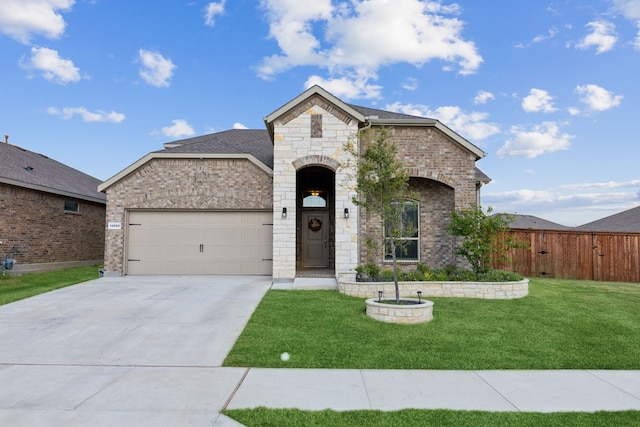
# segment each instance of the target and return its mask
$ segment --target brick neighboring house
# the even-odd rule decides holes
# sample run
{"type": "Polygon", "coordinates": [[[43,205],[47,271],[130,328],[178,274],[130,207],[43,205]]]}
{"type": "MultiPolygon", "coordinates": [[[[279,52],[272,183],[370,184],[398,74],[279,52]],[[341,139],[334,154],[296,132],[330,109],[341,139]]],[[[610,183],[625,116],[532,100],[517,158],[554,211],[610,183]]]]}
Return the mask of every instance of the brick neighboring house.
{"type": "Polygon", "coordinates": [[[13,145],[7,142],[0,142],[0,257],[12,254],[15,264],[11,274],[61,269],[76,266],[102,264],[104,253],[105,210],[106,196],[96,190],[101,181],[43,155],[13,145]]]}
{"type": "Polygon", "coordinates": [[[265,117],[266,130],[231,130],[168,143],[161,150],[150,153],[100,185],[99,189],[107,194],[107,220],[111,225],[106,237],[105,274],[270,274],[274,281],[290,281],[310,273],[335,277],[355,274],[354,267],[367,262],[389,264],[382,250],[373,253],[365,243],[368,237],[382,235],[381,220],[369,216],[352,203],[354,163],[343,149],[346,142],[358,143],[359,132],[366,128],[387,128],[410,175],[410,187],[420,194],[419,200],[407,202],[407,210],[419,225],[419,236],[409,236],[411,249],[402,261],[409,266],[422,262],[432,266],[442,266],[456,261],[453,251],[454,238],[445,231],[451,211],[478,203],[480,187],[490,180],[474,164],[485,155],[483,151],[436,120],[347,104],[318,86],[314,86],[265,117]]]}

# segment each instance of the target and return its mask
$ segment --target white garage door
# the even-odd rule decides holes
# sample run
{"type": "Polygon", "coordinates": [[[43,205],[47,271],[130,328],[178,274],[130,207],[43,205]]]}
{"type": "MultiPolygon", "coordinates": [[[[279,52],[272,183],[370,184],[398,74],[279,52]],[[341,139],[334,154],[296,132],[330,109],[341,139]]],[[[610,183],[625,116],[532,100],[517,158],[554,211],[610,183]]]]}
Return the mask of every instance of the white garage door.
{"type": "Polygon", "coordinates": [[[184,212],[162,211],[133,211],[128,215],[127,274],[136,275],[168,274],[195,275],[218,274],[241,275],[272,275],[272,212],[206,212],[192,211],[184,212]]]}

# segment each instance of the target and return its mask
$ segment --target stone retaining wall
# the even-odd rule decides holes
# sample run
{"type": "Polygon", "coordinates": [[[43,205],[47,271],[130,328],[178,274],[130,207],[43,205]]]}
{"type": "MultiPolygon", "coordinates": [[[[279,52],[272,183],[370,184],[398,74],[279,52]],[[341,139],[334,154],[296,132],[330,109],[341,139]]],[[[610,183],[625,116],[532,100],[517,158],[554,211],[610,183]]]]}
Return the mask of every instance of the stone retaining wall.
{"type": "MultiPolygon", "coordinates": [[[[397,305],[385,303],[379,303],[376,297],[366,300],[366,314],[370,317],[379,321],[389,323],[408,324],[427,323],[433,319],[433,308],[434,304],[432,301],[422,300],[420,304],[410,305],[397,305]]],[[[417,302],[419,300],[412,298],[404,298],[404,300],[411,300],[417,302]]]]}
{"type": "MultiPolygon", "coordinates": [[[[422,291],[422,297],[450,297],[492,299],[514,299],[528,296],[528,279],[516,282],[399,282],[400,297],[417,297],[417,291],[422,291]]],[[[365,282],[339,281],[338,286],[339,292],[351,296],[366,298],[378,298],[378,292],[383,290],[383,298],[389,298],[395,295],[394,282],[365,282]]]]}

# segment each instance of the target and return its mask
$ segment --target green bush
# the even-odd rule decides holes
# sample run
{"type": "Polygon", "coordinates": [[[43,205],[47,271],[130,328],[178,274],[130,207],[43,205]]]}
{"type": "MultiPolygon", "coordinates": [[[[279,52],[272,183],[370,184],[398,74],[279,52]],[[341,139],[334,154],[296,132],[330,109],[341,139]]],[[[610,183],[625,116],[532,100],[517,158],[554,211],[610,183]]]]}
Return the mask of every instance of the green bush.
{"type": "MultiPolygon", "coordinates": [[[[432,269],[424,264],[416,264],[416,271],[398,271],[398,277],[399,281],[409,282],[412,281],[471,281],[494,282],[518,281],[523,280],[523,276],[515,272],[508,272],[500,270],[490,269],[485,272],[477,274],[470,270],[451,265],[436,269],[432,269]]],[[[367,265],[357,267],[356,271],[359,275],[359,281],[369,281],[392,282],[394,278],[392,269],[387,269],[381,270],[376,264],[365,264],[367,265]]]]}
{"type": "Polygon", "coordinates": [[[383,282],[393,282],[394,280],[394,274],[393,270],[389,269],[385,269],[380,272],[380,281],[383,282]]]}

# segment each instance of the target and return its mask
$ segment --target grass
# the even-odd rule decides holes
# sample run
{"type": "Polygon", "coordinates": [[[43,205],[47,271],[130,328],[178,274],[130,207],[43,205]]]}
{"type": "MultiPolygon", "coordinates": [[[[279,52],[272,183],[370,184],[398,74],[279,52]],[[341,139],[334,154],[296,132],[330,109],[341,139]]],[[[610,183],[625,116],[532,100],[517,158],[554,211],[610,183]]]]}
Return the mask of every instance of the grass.
{"type": "Polygon", "coordinates": [[[232,410],[223,411],[224,414],[250,427],[269,426],[285,427],[289,426],[322,427],[328,426],[355,427],[365,426],[370,427],[437,426],[443,427],[474,426],[517,426],[522,427],[559,426],[640,426],[640,411],[581,413],[551,413],[493,412],[438,410],[416,410],[412,409],[388,412],[376,411],[351,411],[339,412],[330,410],[318,411],[304,411],[293,409],[269,409],[261,407],[254,409],[232,410]]]}
{"type": "Polygon", "coordinates": [[[434,321],[418,325],[397,325],[378,322],[367,317],[363,300],[343,295],[333,291],[269,291],[264,298],[224,362],[224,366],[369,369],[626,369],[640,369],[640,284],[595,282],[548,279],[531,279],[528,297],[515,300],[491,300],[434,298],[434,321]],[[286,350],[291,356],[287,362],[281,361],[279,355],[286,350]]]}
{"type": "Polygon", "coordinates": [[[0,276],[0,305],[6,304],[60,288],[98,278],[98,266],[89,266],[87,267],[71,268],[58,271],[39,273],[31,273],[13,276],[9,275],[0,276]]]}

